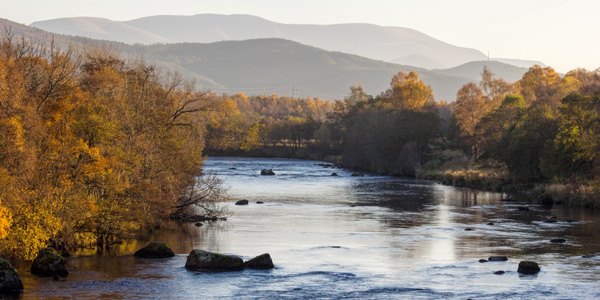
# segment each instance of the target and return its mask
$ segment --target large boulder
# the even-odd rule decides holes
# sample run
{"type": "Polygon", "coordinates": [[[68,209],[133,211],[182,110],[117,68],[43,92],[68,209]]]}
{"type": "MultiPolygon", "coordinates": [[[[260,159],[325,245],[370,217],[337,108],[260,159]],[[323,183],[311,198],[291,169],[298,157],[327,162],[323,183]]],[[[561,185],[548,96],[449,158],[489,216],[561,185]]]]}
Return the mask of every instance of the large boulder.
{"type": "Polygon", "coordinates": [[[1,258],[0,259],[0,295],[7,294],[16,294],[20,293],[23,289],[23,285],[16,271],[9,262],[1,258]]]}
{"type": "Polygon", "coordinates": [[[271,169],[265,169],[261,170],[261,175],[270,176],[271,176],[275,175],[274,171],[271,169]]]}
{"type": "Polygon", "coordinates": [[[145,258],[166,258],[175,256],[175,255],[172,249],[168,247],[166,243],[158,241],[154,241],[149,243],[146,247],[140,249],[134,253],[134,257],[145,258]]]}
{"type": "Polygon", "coordinates": [[[273,269],[274,265],[270,256],[270,254],[266,253],[264,253],[245,262],[244,265],[246,268],[255,269],[260,269],[264,270],[269,269],[273,269]]]}
{"type": "Polygon", "coordinates": [[[55,249],[48,247],[40,250],[33,262],[31,266],[31,273],[38,276],[45,277],[66,277],[68,274],[65,264],[65,259],[61,256],[58,253],[55,249]]]}
{"type": "Polygon", "coordinates": [[[205,251],[203,250],[195,249],[190,252],[186,261],[185,268],[192,270],[226,271],[238,271],[244,269],[244,265],[243,260],[239,257],[231,255],[227,255],[205,251]]]}
{"type": "Polygon", "coordinates": [[[523,274],[530,275],[537,274],[541,270],[538,264],[538,263],[531,261],[521,261],[518,266],[518,272],[523,274]]]}

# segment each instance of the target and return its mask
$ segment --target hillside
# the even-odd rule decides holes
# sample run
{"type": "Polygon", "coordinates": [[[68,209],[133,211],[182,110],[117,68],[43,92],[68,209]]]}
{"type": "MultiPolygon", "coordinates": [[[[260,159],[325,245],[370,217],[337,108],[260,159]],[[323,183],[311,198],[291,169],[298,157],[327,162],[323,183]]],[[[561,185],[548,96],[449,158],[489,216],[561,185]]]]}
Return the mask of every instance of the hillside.
{"type": "Polygon", "coordinates": [[[152,43],[162,43],[171,42],[171,40],[122,22],[117,22],[102,18],[82,17],[74,17],[72,18],[63,18],[50,21],[37,22],[33,27],[39,28],[49,32],[57,33],[67,35],[87,37],[93,39],[123,42],[132,44],[139,43],[145,44],[152,43]]]}
{"type": "Polygon", "coordinates": [[[274,93],[301,96],[316,96],[332,99],[338,99],[346,96],[352,84],[361,84],[370,94],[377,94],[386,89],[392,76],[399,71],[417,70],[424,81],[432,86],[438,98],[453,99],[457,89],[467,80],[461,77],[444,75],[413,67],[392,64],[343,53],[328,51],[282,39],[257,39],[242,41],[230,41],[205,44],[193,43],[144,46],[135,46],[127,49],[128,55],[143,55],[144,59],[154,62],[165,68],[176,70],[196,79],[201,86],[218,92],[244,92],[250,94],[267,94],[274,93]]]}
{"type": "Polygon", "coordinates": [[[437,74],[454,77],[461,77],[476,81],[480,79],[482,71],[485,66],[493,72],[497,76],[511,82],[519,80],[527,70],[527,68],[522,68],[496,61],[474,61],[453,68],[445,69],[437,69],[431,71],[437,74]]]}
{"type": "Polygon", "coordinates": [[[430,71],[410,66],[395,64],[369,59],[355,55],[325,50],[282,39],[259,39],[239,41],[228,41],[212,43],[188,43],[145,45],[134,45],[62,35],[52,35],[44,31],[5,20],[0,25],[6,28],[10,27],[14,35],[38,41],[54,39],[55,43],[62,47],[77,46],[106,48],[132,59],[143,59],[167,71],[180,72],[185,78],[196,80],[198,88],[207,89],[221,93],[276,94],[295,96],[313,96],[329,99],[339,99],[347,95],[351,85],[361,84],[369,94],[377,94],[386,89],[392,76],[399,71],[418,71],[423,80],[433,88],[436,98],[440,99],[453,100],[458,89],[465,83],[471,81],[478,81],[484,63],[488,64],[491,70],[513,81],[523,73],[523,69],[504,64],[491,62],[476,62],[449,69],[441,69],[430,71]]]}
{"type": "Polygon", "coordinates": [[[306,25],[302,24],[283,24],[248,15],[230,15],[200,14],[191,16],[152,16],[123,22],[87,17],[65,18],[34,22],[32,26],[51,32],[107,40],[117,41],[131,44],[138,43],[146,44],[191,42],[208,43],[229,40],[239,40],[269,38],[279,38],[291,40],[327,50],[344,52],[378,60],[416,66],[429,69],[452,67],[471,61],[482,60],[486,58],[484,54],[477,50],[450,45],[413,29],[398,27],[389,27],[367,24],[306,25]]]}

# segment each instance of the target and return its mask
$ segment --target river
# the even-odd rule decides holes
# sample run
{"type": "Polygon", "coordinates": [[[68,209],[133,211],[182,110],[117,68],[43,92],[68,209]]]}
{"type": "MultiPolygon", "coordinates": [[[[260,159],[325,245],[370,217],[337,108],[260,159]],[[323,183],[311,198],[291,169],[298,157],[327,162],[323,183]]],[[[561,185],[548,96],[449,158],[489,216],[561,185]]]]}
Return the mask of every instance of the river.
{"type": "Polygon", "coordinates": [[[255,298],[466,299],[544,298],[549,299],[600,299],[600,212],[561,206],[550,208],[525,203],[503,202],[499,194],[450,187],[431,182],[367,174],[363,177],[351,177],[349,170],[324,168],[316,161],[279,159],[214,157],[205,162],[204,170],[225,179],[232,200],[247,199],[251,202],[246,206],[227,205],[231,214],[227,221],[209,222],[200,228],[191,224],[157,232],[153,238],[166,241],[177,254],[174,258],[157,260],[137,259],[129,255],[145,242],[134,243],[120,249],[122,255],[111,257],[68,257],[69,277],[59,281],[31,276],[25,267],[19,268],[25,287],[22,298],[64,298],[93,299],[148,298],[152,299],[255,298]],[[192,272],[184,269],[187,253],[194,248],[239,255],[246,259],[268,251],[277,268],[267,271],[250,270],[222,273],[192,272]],[[541,272],[533,276],[523,276],[516,272],[520,260],[535,260],[541,265],[541,272]],[[509,256],[508,262],[477,262],[492,255],[509,256]],[[260,169],[274,169],[276,176],[260,176],[260,169]],[[553,244],[548,241],[553,238],[565,238],[567,243],[553,244]],[[498,270],[506,271],[504,275],[493,275],[498,270]],[[518,210],[525,204],[530,211],[518,210]],[[547,223],[555,216],[557,222],[547,223]],[[340,176],[329,176],[334,171],[340,176]]]}

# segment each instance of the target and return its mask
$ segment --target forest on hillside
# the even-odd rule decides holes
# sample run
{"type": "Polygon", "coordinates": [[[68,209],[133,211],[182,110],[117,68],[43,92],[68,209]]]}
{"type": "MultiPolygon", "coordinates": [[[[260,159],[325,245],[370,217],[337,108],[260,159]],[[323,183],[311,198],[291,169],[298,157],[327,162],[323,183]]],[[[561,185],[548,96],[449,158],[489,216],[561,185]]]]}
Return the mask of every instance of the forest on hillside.
{"type": "Polygon", "coordinates": [[[293,98],[276,96],[218,95],[197,90],[177,76],[163,73],[141,62],[130,62],[105,51],[76,49],[61,51],[49,45],[43,46],[6,38],[0,44],[0,254],[31,260],[40,249],[50,245],[65,253],[86,247],[102,253],[127,239],[142,236],[174,220],[185,219],[188,208],[194,207],[213,217],[222,196],[218,180],[201,176],[203,155],[210,154],[261,155],[328,159],[348,167],[385,174],[449,180],[454,184],[495,181],[504,184],[523,182],[568,184],[569,195],[586,198],[600,193],[600,71],[573,70],[562,76],[549,67],[534,66],[516,83],[505,82],[484,69],[481,81],[463,85],[453,103],[435,102],[431,88],[414,72],[397,74],[391,80],[389,89],[378,95],[367,95],[360,86],[351,87],[348,97],[334,102],[313,98],[293,98]]]}

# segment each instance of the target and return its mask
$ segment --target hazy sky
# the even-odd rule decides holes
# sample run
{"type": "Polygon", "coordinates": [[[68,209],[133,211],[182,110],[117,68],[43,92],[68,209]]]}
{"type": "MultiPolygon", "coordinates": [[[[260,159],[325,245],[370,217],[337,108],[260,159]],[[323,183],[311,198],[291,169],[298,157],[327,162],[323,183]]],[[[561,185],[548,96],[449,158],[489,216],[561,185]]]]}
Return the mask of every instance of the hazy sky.
{"type": "Polygon", "coordinates": [[[271,0],[66,0],[0,0],[0,17],[27,24],[35,21],[60,17],[87,16],[101,17],[117,20],[127,20],[152,15],[165,14],[191,15],[200,13],[249,14],[284,23],[304,23],[325,24],[359,22],[414,28],[443,41],[460,46],[475,48],[496,57],[517,58],[539,60],[563,72],[576,67],[595,69],[600,67],[600,0],[498,0],[494,1],[480,0],[271,0]]]}

